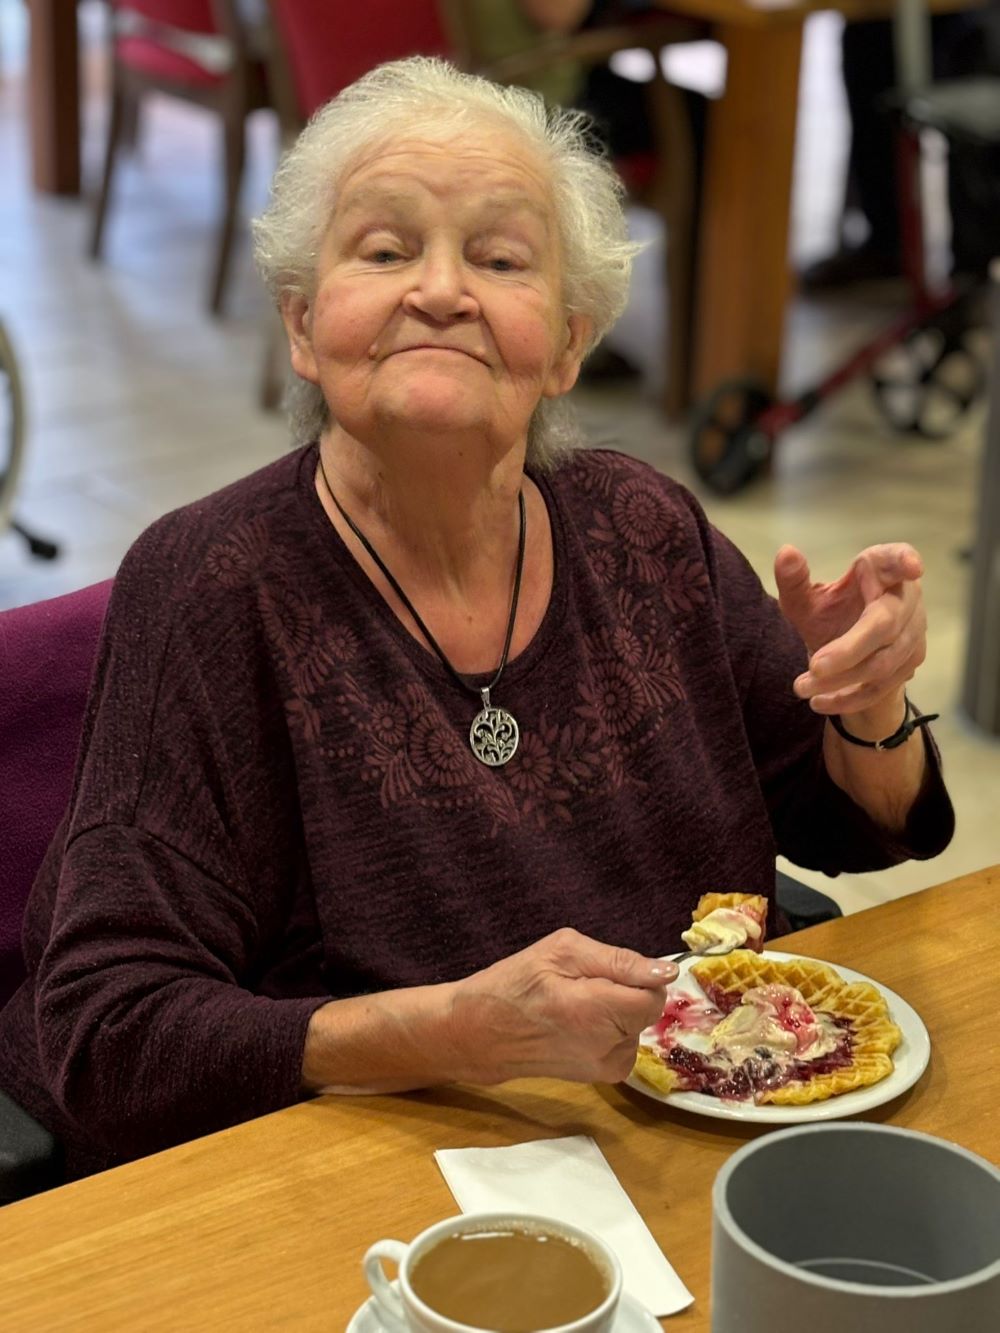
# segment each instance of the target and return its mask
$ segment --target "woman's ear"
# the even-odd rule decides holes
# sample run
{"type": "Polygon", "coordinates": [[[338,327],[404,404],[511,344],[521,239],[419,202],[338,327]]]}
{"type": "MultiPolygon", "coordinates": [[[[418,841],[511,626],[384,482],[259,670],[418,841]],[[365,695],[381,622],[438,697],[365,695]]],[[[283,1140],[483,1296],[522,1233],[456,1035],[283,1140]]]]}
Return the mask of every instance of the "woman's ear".
{"type": "Polygon", "coordinates": [[[311,340],[311,307],[306,297],[298,293],[283,292],[280,298],[280,313],[288,339],[292,369],[303,379],[316,384],[320,381],[311,340]]]}
{"type": "Polygon", "coordinates": [[[543,391],[544,397],[558,397],[568,392],[576,382],[584,355],[589,345],[593,330],[593,320],[582,314],[570,314],[566,321],[566,339],[564,347],[554,363],[543,391]]]}

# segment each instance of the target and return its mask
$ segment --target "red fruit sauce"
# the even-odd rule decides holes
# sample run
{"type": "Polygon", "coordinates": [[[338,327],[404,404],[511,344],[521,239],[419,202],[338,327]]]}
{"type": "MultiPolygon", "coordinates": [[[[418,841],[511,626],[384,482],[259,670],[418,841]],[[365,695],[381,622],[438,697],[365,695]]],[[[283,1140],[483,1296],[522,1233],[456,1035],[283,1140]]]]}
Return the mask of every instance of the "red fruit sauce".
{"type": "MultiPolygon", "coordinates": [[[[775,1060],[773,1052],[762,1046],[741,1064],[731,1064],[681,1045],[674,1034],[685,1031],[710,1033],[719,1020],[741,1004],[742,995],[709,983],[704,988],[709,1001],[685,995],[669,998],[654,1030],[666,1064],[677,1073],[682,1090],[698,1092],[726,1100],[755,1101],[760,1093],[794,1082],[807,1082],[812,1078],[850,1065],[852,1061],[852,1031],[849,1018],[834,1018],[843,1038],[835,1049],[815,1059],[782,1063],[775,1060]]],[[[811,1011],[791,996],[779,993],[774,1002],[779,1024],[789,1031],[806,1036],[805,1028],[812,1028],[811,1011]]]]}

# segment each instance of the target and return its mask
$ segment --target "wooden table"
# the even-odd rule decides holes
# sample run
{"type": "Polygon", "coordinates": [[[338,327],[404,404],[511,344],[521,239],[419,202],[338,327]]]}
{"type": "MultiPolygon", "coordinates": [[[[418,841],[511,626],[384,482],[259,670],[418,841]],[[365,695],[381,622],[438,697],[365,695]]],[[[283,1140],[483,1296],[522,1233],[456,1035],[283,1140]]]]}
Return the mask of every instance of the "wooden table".
{"type": "MultiPolygon", "coordinates": [[[[592,1135],[696,1300],[694,1306],[664,1323],[674,1333],[708,1333],[710,1188],[727,1155],[761,1130],[673,1111],[624,1087],[591,1087],[538,1079],[487,1089],[460,1087],[407,1096],[318,1099],[0,1210],[0,1327],[22,1333],[152,1330],[341,1330],[366,1295],[359,1262],[369,1243],[385,1234],[407,1239],[434,1221],[458,1211],[431,1155],[439,1147],[490,1146],[577,1133],[592,1135]]],[[[996,966],[1000,865],[905,898],[786,938],[789,950],[857,968],[902,994],[923,1017],[932,1041],[931,1066],[912,1090],[866,1117],[937,1134],[995,1161],[1000,1159],[1000,1069],[995,1058],[1000,971],[996,966]]]]}

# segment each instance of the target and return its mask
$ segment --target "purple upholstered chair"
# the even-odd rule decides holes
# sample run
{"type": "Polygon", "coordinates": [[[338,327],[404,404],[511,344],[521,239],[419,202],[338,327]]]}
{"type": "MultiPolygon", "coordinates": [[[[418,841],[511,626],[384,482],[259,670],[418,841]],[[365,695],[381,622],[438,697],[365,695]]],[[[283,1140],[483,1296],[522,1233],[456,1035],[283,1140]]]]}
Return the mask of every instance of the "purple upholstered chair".
{"type": "Polygon", "coordinates": [[[98,640],[112,584],[110,580],[64,596],[0,613],[0,1007],[5,1003],[24,977],[19,936],[25,903],[43,856],[68,802],[83,713],[98,640]]]}
{"type": "MultiPolygon", "coordinates": [[[[68,595],[0,613],[0,1006],[7,1002],[24,977],[20,943],[22,919],[28,894],[48,845],[68,803],[86,698],[111,585],[111,580],[68,595]]],[[[58,1185],[63,1177],[62,1155],[58,1141],[0,1089],[0,1206],[58,1185]]]]}

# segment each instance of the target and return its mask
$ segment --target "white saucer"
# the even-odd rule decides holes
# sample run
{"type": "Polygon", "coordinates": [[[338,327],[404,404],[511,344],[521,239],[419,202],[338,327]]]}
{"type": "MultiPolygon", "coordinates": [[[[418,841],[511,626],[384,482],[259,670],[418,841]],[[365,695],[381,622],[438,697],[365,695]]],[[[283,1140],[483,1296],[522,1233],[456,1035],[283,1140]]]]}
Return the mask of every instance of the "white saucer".
{"type": "MultiPolygon", "coordinates": [[[[612,1333],[663,1333],[660,1321],[643,1305],[628,1293],[623,1293],[620,1302],[612,1333]]],[[[347,1327],[346,1333],[405,1333],[405,1327],[393,1319],[387,1322],[381,1318],[375,1306],[374,1298],[369,1298],[355,1314],[347,1327]]]]}

